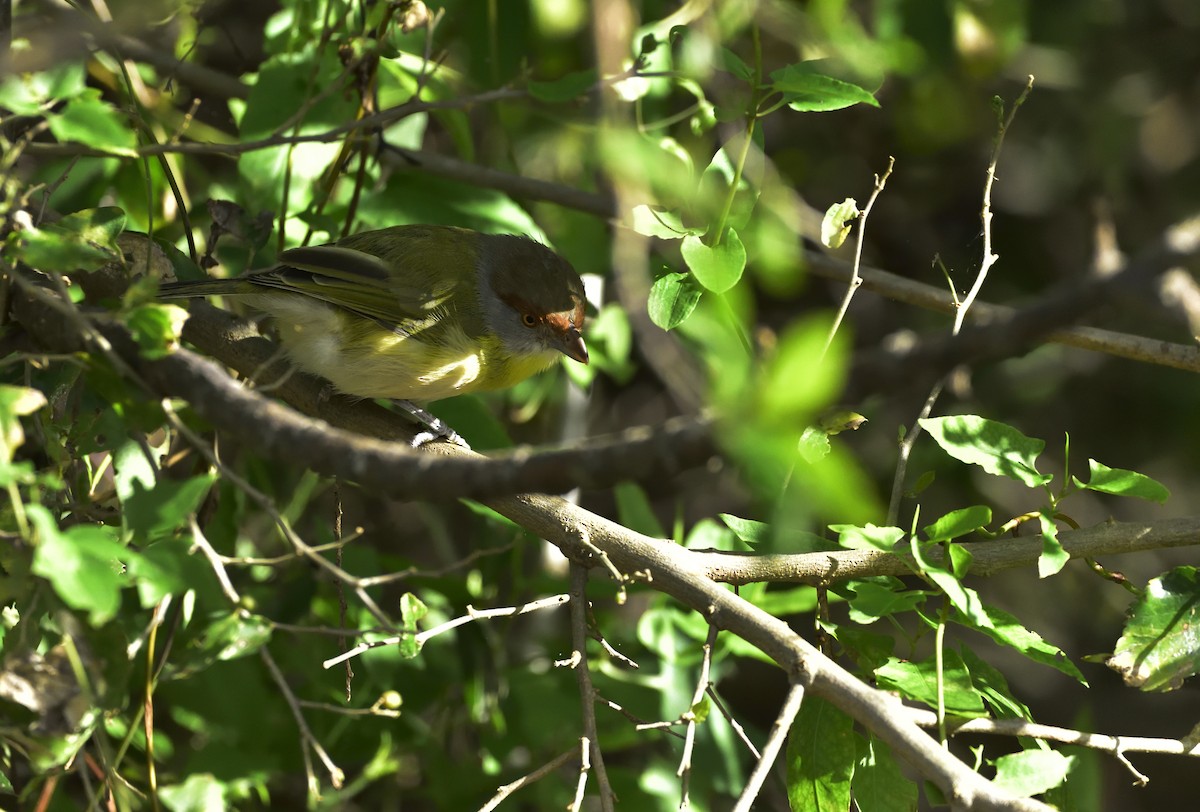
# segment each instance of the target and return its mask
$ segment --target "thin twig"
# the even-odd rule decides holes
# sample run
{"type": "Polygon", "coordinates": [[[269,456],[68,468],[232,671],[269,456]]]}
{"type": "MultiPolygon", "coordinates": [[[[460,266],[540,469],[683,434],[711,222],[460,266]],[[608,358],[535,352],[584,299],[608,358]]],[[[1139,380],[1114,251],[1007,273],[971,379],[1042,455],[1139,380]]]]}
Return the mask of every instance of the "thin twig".
{"type": "Polygon", "coordinates": [[[394,645],[411,636],[419,648],[430,639],[458,627],[478,620],[499,617],[517,616],[544,609],[560,606],[571,600],[568,594],[559,594],[520,605],[479,610],[468,605],[466,614],[419,633],[411,635],[398,635],[379,640],[366,642],[323,662],[322,666],[326,669],[355,657],[371,649],[394,645]]]}
{"type": "Polygon", "coordinates": [[[165,399],[160,404],[167,421],[216,469],[220,471],[222,479],[231,482],[257,503],[272,520],[276,527],[299,553],[329,573],[337,580],[350,586],[365,608],[383,625],[394,628],[395,624],[368,594],[356,578],[314,551],[293,529],[268,496],[257,489],[236,472],[230,469],[219,460],[211,447],[180,418],[169,401],[165,399]]]}
{"type": "Polygon", "coordinates": [[[586,586],[589,569],[573,562],[570,569],[570,601],[571,635],[573,651],[572,658],[580,695],[584,742],[590,742],[590,759],[586,760],[594,767],[599,791],[601,809],[605,812],[613,812],[615,796],[608,779],[599,742],[595,710],[596,694],[591,678],[586,649],[587,631],[587,605],[586,586]]]}
{"type": "Polygon", "coordinates": [[[686,723],[685,743],[676,775],[681,778],[681,798],[679,809],[685,810],[691,807],[689,794],[690,784],[691,762],[697,726],[696,708],[703,699],[710,684],[710,678],[712,655],[717,642],[718,630],[716,626],[710,624],[704,645],[699,678],[689,707],[682,716],[686,723]]]}
{"type": "MultiPolygon", "coordinates": [[[[332,760],[319,742],[312,733],[305,720],[299,702],[267,648],[262,648],[259,653],[290,708],[302,738],[304,752],[311,748],[317,755],[329,773],[332,786],[339,790],[344,784],[345,774],[332,760]]],[[[314,798],[319,797],[318,785],[314,774],[310,767],[307,771],[310,793],[314,798]]]]}
{"type": "Polygon", "coordinates": [[[714,686],[710,684],[707,690],[710,698],[744,745],[756,759],[762,758],[760,752],[749,738],[743,727],[732,714],[721,699],[714,686]]]}
{"type": "Polygon", "coordinates": [[[779,753],[794,721],[800,710],[805,691],[804,685],[798,681],[793,681],[780,712],[773,723],[771,732],[759,758],[732,812],[750,812],[763,784],[779,753]]]}
{"type": "Polygon", "coordinates": [[[669,722],[658,722],[650,723],[638,717],[619,704],[597,693],[597,701],[616,711],[634,724],[637,731],[650,730],[660,730],[682,741],[685,738],[683,734],[671,729],[675,725],[683,724],[683,720],[679,719],[669,722]]]}
{"type": "Polygon", "coordinates": [[[580,738],[580,766],[575,795],[572,802],[568,808],[569,812],[581,812],[585,795],[588,776],[591,770],[591,741],[585,736],[580,738]]]}
{"type": "Polygon", "coordinates": [[[863,282],[860,272],[867,218],[877,199],[882,192],[894,167],[895,160],[894,156],[889,156],[887,168],[881,175],[876,175],[873,191],[859,216],[856,244],[851,277],[845,294],[832,323],[822,353],[827,353],[841,324],[847,313],[856,292],[863,282]]]}
{"type": "MultiPolygon", "coordinates": [[[[1080,746],[1114,755],[1132,752],[1171,755],[1200,758],[1200,740],[1147,737],[1092,733],[1019,719],[996,719],[978,718],[948,725],[949,735],[982,734],[1029,738],[1080,746]]],[[[913,723],[923,727],[936,726],[936,716],[932,711],[921,708],[904,707],[903,711],[913,723]]]]}
{"type": "Polygon", "coordinates": [[[509,796],[518,790],[537,781],[568,763],[577,754],[577,749],[573,747],[535,770],[508,784],[499,787],[496,793],[478,812],[493,812],[509,796]]]}
{"type": "MultiPolygon", "coordinates": [[[[951,335],[958,335],[972,306],[978,297],[990,269],[1000,257],[992,250],[992,228],[991,194],[999,159],[1005,136],[1014,119],[1017,111],[1031,92],[1034,80],[1031,74],[1024,89],[1014,102],[1007,116],[1000,123],[991,158],[986,171],[981,214],[984,245],[982,262],[971,288],[956,310],[951,335]]],[[[934,383],[918,416],[907,430],[899,445],[897,460],[889,501],[887,524],[893,526],[898,522],[900,503],[909,460],[913,448],[921,432],[921,421],[930,415],[949,377],[950,372],[934,383]]]]}

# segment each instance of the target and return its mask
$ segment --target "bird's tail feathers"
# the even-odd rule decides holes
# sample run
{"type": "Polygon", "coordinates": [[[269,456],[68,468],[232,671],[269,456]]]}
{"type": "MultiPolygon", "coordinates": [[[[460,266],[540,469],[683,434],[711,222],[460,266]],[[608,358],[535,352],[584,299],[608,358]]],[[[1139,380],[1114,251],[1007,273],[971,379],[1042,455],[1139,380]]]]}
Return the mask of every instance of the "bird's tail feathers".
{"type": "Polygon", "coordinates": [[[254,286],[240,279],[208,279],[210,280],[182,281],[162,284],[159,289],[158,298],[163,299],[174,299],[203,297],[213,295],[233,295],[253,292],[254,286]]]}

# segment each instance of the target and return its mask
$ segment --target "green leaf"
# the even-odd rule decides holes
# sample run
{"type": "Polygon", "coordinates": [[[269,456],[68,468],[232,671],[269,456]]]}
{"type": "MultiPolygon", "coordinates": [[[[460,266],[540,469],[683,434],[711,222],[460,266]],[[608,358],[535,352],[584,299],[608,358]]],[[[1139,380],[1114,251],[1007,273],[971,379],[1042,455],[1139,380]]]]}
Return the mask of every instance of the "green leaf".
{"type": "Polygon", "coordinates": [[[721,69],[732,74],[743,81],[751,81],[754,77],[754,72],[738,55],[728,48],[722,46],[721,51],[721,69]]]}
{"type": "Polygon", "coordinates": [[[883,527],[878,527],[872,524],[861,527],[845,524],[829,525],[831,530],[839,534],[839,545],[846,549],[881,550],[887,552],[891,552],[899,541],[904,538],[905,533],[901,528],[887,526],[883,527]]]}
{"type": "Polygon", "coordinates": [[[1058,537],[1058,530],[1053,518],[1043,510],[1039,515],[1039,522],[1043,544],[1043,548],[1038,560],[1038,570],[1040,578],[1045,578],[1055,574],[1061,570],[1068,561],[1070,556],[1062,547],[1058,537]]]}
{"type": "Polygon", "coordinates": [[[817,696],[807,693],[789,732],[787,744],[787,791],[791,812],[826,812],[848,809],[856,758],[852,718],[817,696]]]}
{"type": "Polygon", "coordinates": [[[756,547],[772,538],[772,529],[770,525],[763,522],[741,518],[728,514],[719,514],[719,517],[739,539],[751,547],[756,547]]]}
{"type": "Polygon", "coordinates": [[[4,108],[12,114],[27,116],[42,116],[51,105],[86,92],[87,75],[82,61],[63,61],[39,72],[11,71],[0,81],[0,95],[4,108]]]}
{"type": "Polygon", "coordinates": [[[1061,649],[1047,642],[1035,632],[1024,627],[1015,616],[993,606],[982,605],[980,612],[974,616],[955,619],[987,635],[997,642],[1014,650],[1037,663],[1051,667],[1087,686],[1087,682],[1082,674],[1061,649]]]}
{"type": "Polygon", "coordinates": [[[973,506],[953,511],[945,515],[930,525],[925,527],[924,531],[929,541],[944,541],[958,538],[988,525],[992,519],[991,509],[986,506],[973,506]]]}
{"type": "Polygon", "coordinates": [[[945,417],[921,419],[920,424],[951,457],[970,464],[978,465],[991,474],[1009,477],[1031,487],[1038,487],[1051,481],[1053,476],[1037,473],[1035,461],[1046,444],[1041,440],[1030,438],[1008,425],[973,415],[954,415],[945,417]]]}
{"type": "Polygon", "coordinates": [[[993,784],[1000,789],[1021,797],[1029,797],[1040,794],[1063,783],[1074,759],[1052,750],[1033,749],[1000,757],[996,761],[996,776],[993,780],[993,784]]]}
{"type": "Polygon", "coordinates": [[[906,490],[904,494],[906,498],[914,499],[919,495],[933,483],[936,477],[936,471],[932,470],[928,470],[920,474],[912,486],[906,490]]]}
{"type": "Polygon", "coordinates": [[[811,463],[817,462],[828,456],[832,449],[828,433],[816,427],[809,426],[802,433],[798,443],[798,450],[805,460],[811,463]]]}
{"type": "MultiPolygon", "coordinates": [[[[931,656],[925,660],[914,662],[892,658],[874,672],[880,689],[893,690],[908,698],[925,704],[932,708],[937,708],[937,671],[935,658],[931,656]]],[[[946,712],[951,715],[969,718],[987,716],[979,693],[972,683],[970,674],[960,655],[954,649],[947,649],[944,653],[944,667],[943,690],[946,712]]]]}
{"type": "Polygon", "coordinates": [[[849,600],[850,618],[853,622],[865,625],[872,623],[883,617],[908,611],[924,603],[928,595],[922,591],[907,591],[903,589],[903,583],[897,578],[888,578],[882,581],[855,581],[846,585],[855,596],[849,600]]]}
{"type": "Polygon", "coordinates": [[[0,383],[0,461],[7,463],[12,461],[14,451],[24,443],[25,436],[20,417],[32,414],[48,404],[45,395],[36,389],[0,383]]]}
{"type": "Polygon", "coordinates": [[[144,544],[187,526],[189,516],[193,514],[207,494],[215,479],[214,475],[206,474],[180,481],[161,478],[148,489],[141,479],[131,479],[129,483],[129,493],[121,498],[124,509],[123,520],[137,542],[144,544]]]}
{"type": "Polygon", "coordinates": [[[401,597],[400,603],[402,627],[406,630],[415,630],[418,624],[428,613],[428,608],[414,593],[406,592],[401,597]]]}
{"type": "Polygon", "coordinates": [[[654,538],[663,538],[667,536],[660,523],[644,490],[638,484],[630,482],[621,482],[614,489],[614,494],[617,504],[619,522],[627,528],[654,538]]]}
{"type": "Polygon", "coordinates": [[[839,248],[848,236],[855,222],[861,214],[853,198],[846,198],[843,202],[831,205],[824,215],[821,226],[821,242],[829,248],[839,248]]]}
{"type": "Polygon", "coordinates": [[[1121,674],[1126,684],[1144,691],[1163,691],[1178,689],[1185,679],[1200,671],[1200,578],[1196,567],[1182,565],[1151,581],[1135,604],[1113,655],[1106,661],[1106,665],[1121,674]]]}
{"type": "Polygon", "coordinates": [[[777,618],[789,615],[804,614],[814,611],[818,605],[817,590],[813,587],[805,586],[783,589],[775,589],[768,591],[753,599],[754,605],[777,618]]]}
{"type": "Polygon", "coordinates": [[[226,784],[210,773],[195,773],[189,775],[182,784],[164,786],[158,791],[163,803],[173,812],[207,812],[214,810],[227,809],[226,784]]]}
{"type": "Polygon", "coordinates": [[[793,109],[798,111],[817,112],[838,110],[861,103],[879,108],[879,103],[871,93],[856,85],[814,72],[802,64],[790,65],[771,73],[771,89],[783,94],[785,102],[793,109]]]}
{"type": "Polygon", "coordinates": [[[191,537],[181,537],[168,539],[152,544],[141,551],[139,557],[130,561],[129,570],[136,583],[142,606],[152,606],[168,594],[180,594],[188,590],[204,588],[212,580],[212,571],[202,556],[196,556],[191,537]]]}
{"type": "Polygon", "coordinates": [[[1143,474],[1129,470],[1117,468],[1110,468],[1089,458],[1089,480],[1085,483],[1076,478],[1075,483],[1078,487],[1121,496],[1132,496],[1164,504],[1170,495],[1167,488],[1155,480],[1143,474]]]}
{"type": "Polygon", "coordinates": [[[123,209],[113,206],[80,210],[66,215],[52,225],[56,230],[77,235],[81,239],[94,244],[104,246],[115,246],[117,237],[125,230],[127,217],[123,209]]]}
{"type": "Polygon", "coordinates": [[[1003,718],[1017,718],[1032,720],[1032,715],[1028,708],[1014,696],[1003,674],[978,656],[971,647],[963,646],[959,651],[971,675],[972,681],[996,717],[1003,718]]]}
{"type": "Polygon", "coordinates": [[[550,103],[559,103],[569,101],[579,96],[597,84],[599,76],[596,68],[568,74],[558,79],[549,81],[529,81],[528,88],[530,95],[539,100],[550,103]]]}
{"type": "Polygon", "coordinates": [[[76,233],[49,226],[43,229],[31,228],[13,232],[8,236],[7,245],[15,255],[36,270],[70,273],[80,269],[92,269],[119,258],[119,254],[115,249],[107,248],[91,243],[76,233]]]}
{"type": "Polygon", "coordinates": [[[872,672],[887,662],[895,648],[895,638],[889,634],[880,634],[859,626],[848,624],[839,626],[825,622],[822,627],[839,642],[854,659],[861,669],[872,672]]]}
{"type": "Polygon", "coordinates": [[[176,305],[146,304],[134,308],[126,318],[126,323],[134,339],[141,349],[143,356],[149,359],[160,359],[169,354],[178,346],[182,329],[188,317],[188,311],[176,305]]]}
{"type": "Polygon", "coordinates": [[[855,431],[868,421],[864,416],[851,410],[835,409],[821,415],[814,427],[830,436],[834,436],[846,431],[855,431]]]}
{"type": "Polygon", "coordinates": [[[683,546],[688,549],[701,549],[731,551],[744,551],[746,547],[730,528],[725,526],[710,518],[704,518],[695,523],[687,532],[683,541],[683,546]]]}
{"type": "Polygon", "coordinates": [[[701,285],[716,293],[724,293],[733,287],[740,280],[746,265],[746,251],[736,231],[729,227],[723,236],[721,243],[716,246],[708,246],[693,234],[684,238],[681,248],[681,252],[686,264],[701,285]]]}
{"type": "Polygon", "coordinates": [[[866,739],[858,739],[858,758],[852,782],[854,798],[859,812],[915,812],[918,807],[918,786],[904,775],[887,745],[873,735],[866,739]]]}
{"type": "Polygon", "coordinates": [[[49,511],[38,504],[26,505],[28,516],[36,530],[36,543],[31,570],[49,581],[59,598],[71,608],[88,612],[90,624],[100,626],[112,619],[120,605],[120,590],[130,582],[124,573],[124,562],[136,558],[138,554],[118,542],[114,528],[101,525],[76,525],[61,532],[49,511]]]}
{"type": "Polygon", "coordinates": [[[179,679],[204,669],[218,662],[233,660],[255,653],[271,640],[272,625],[262,618],[240,610],[235,610],[210,623],[199,637],[188,646],[184,657],[177,665],[182,667],[170,674],[171,678],[179,679]]]}
{"type": "Polygon", "coordinates": [[[658,207],[653,207],[646,205],[637,205],[632,212],[632,227],[637,233],[647,236],[667,240],[677,240],[689,235],[699,235],[704,233],[704,229],[688,227],[683,222],[682,217],[678,212],[658,207]]]}
{"type": "Polygon", "coordinates": [[[653,324],[665,330],[672,330],[688,319],[694,311],[703,294],[703,290],[697,286],[692,276],[684,273],[668,273],[655,281],[651,288],[648,301],[648,311],[653,324]]]}
{"type": "MultiPolygon", "coordinates": [[[[813,419],[840,392],[845,372],[846,342],[837,338],[826,353],[825,347],[829,329],[829,320],[823,316],[813,316],[795,322],[780,336],[774,354],[766,360],[757,390],[761,418],[770,434],[768,441],[778,446],[782,442],[777,429],[811,425],[813,419]]],[[[744,402],[745,393],[733,393],[744,402]]],[[[785,449],[790,453],[797,449],[785,449]]]]}
{"type": "Polygon", "coordinates": [[[983,626],[989,625],[989,621],[983,610],[983,603],[976,591],[964,586],[960,579],[968,572],[972,555],[962,545],[952,544],[945,545],[950,567],[935,563],[926,555],[931,548],[940,548],[942,543],[926,542],[913,546],[914,556],[920,572],[943,592],[957,611],[971,622],[983,626]]]}
{"type": "Polygon", "coordinates": [[[88,146],[131,157],[136,157],[136,138],[128,119],[111,105],[101,99],[100,90],[88,89],[79,96],[69,101],[61,111],[47,117],[47,122],[52,133],[61,141],[74,141],[88,146]]]}

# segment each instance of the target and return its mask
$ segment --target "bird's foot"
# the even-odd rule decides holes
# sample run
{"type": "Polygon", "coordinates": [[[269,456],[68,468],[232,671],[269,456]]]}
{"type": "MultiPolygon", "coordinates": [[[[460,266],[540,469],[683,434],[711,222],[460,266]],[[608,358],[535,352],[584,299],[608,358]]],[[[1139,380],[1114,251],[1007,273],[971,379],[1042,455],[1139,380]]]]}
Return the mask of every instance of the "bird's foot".
{"type": "Polygon", "coordinates": [[[444,440],[467,449],[471,448],[469,444],[446,423],[428,411],[407,400],[394,400],[396,405],[424,429],[416,434],[411,442],[411,447],[418,448],[430,442],[444,440]]]}

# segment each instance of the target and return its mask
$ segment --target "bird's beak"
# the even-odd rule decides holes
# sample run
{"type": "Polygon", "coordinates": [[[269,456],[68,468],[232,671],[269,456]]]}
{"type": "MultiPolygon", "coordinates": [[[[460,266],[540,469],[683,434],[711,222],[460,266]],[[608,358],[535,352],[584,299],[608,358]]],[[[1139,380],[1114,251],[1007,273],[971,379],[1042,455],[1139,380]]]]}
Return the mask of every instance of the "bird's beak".
{"type": "Polygon", "coordinates": [[[589,363],[589,356],[582,336],[578,329],[572,326],[568,328],[562,336],[563,340],[560,350],[566,355],[574,360],[586,365],[589,363]]]}

